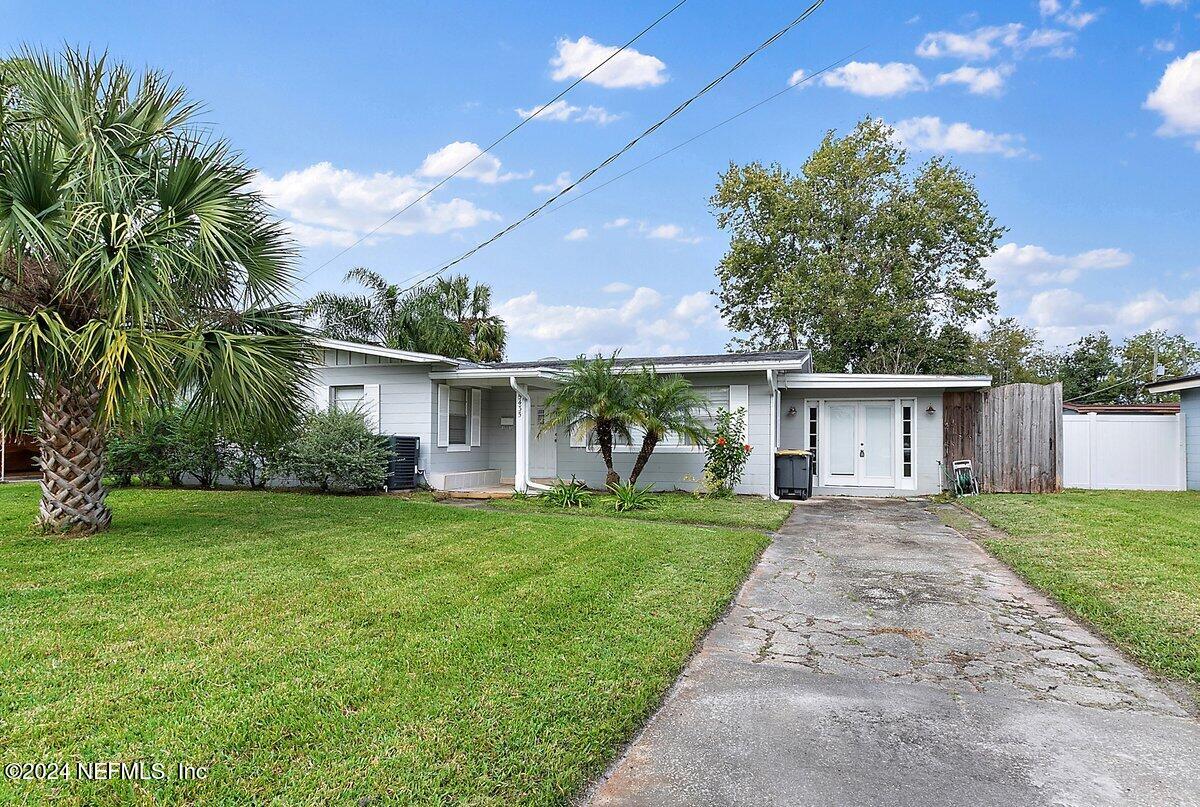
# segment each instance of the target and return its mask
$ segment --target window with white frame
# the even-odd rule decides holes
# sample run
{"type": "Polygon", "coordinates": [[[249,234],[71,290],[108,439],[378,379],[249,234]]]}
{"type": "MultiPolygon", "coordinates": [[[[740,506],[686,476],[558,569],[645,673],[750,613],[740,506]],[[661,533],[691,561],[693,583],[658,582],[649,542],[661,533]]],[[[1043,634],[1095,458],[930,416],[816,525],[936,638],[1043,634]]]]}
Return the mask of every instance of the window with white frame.
{"type": "Polygon", "coordinates": [[[818,407],[816,403],[809,403],[807,406],[808,434],[808,451],[815,457],[817,451],[818,437],[818,407]]]}
{"type": "Polygon", "coordinates": [[[448,409],[449,413],[448,430],[449,445],[454,446],[468,445],[468,389],[461,387],[449,387],[448,409]]]}
{"type": "Polygon", "coordinates": [[[360,410],[364,400],[365,390],[363,385],[330,386],[330,406],[334,409],[345,412],[360,410]]]}
{"type": "Polygon", "coordinates": [[[902,478],[908,480],[913,478],[914,421],[915,400],[903,400],[901,404],[901,439],[902,461],[902,478]]]}

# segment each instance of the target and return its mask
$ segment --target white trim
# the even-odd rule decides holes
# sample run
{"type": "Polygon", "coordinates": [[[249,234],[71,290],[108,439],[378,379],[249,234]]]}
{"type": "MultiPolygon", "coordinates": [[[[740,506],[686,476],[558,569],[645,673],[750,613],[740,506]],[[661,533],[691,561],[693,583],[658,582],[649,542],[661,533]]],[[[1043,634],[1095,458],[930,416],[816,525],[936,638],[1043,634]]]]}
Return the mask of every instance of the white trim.
{"type": "Polygon", "coordinates": [[[381,434],[380,401],[380,384],[363,384],[363,400],[362,407],[364,418],[369,428],[376,434],[381,434]]]}
{"type": "Polygon", "coordinates": [[[330,405],[331,387],[325,384],[313,384],[312,391],[312,402],[316,411],[324,411],[328,409],[330,405]]]}
{"type": "Polygon", "coordinates": [[[443,448],[450,448],[449,431],[449,385],[443,384],[437,385],[438,405],[438,409],[437,413],[438,419],[437,446],[443,448]]]}
{"type": "Polygon", "coordinates": [[[882,389],[974,389],[991,387],[991,376],[910,375],[894,374],[859,374],[806,373],[785,375],[780,386],[787,389],[808,389],[859,390],[882,389]]]}
{"type": "Polygon", "coordinates": [[[477,447],[481,445],[481,408],[482,390],[472,387],[469,391],[469,424],[468,447],[477,447]]]}
{"type": "Polygon", "coordinates": [[[385,347],[335,339],[320,338],[315,340],[316,345],[323,349],[338,350],[395,359],[408,362],[435,364],[441,363],[457,366],[463,361],[439,355],[392,349],[385,347]]]}
{"type": "Polygon", "coordinates": [[[466,444],[452,444],[445,447],[447,453],[469,452],[471,450],[471,446],[466,444]]]}
{"type": "Polygon", "coordinates": [[[748,442],[747,438],[749,431],[750,410],[749,401],[749,385],[729,385],[729,400],[728,411],[735,414],[739,408],[743,410],[743,428],[739,438],[742,442],[748,442]]]}
{"type": "Polygon", "coordinates": [[[1200,388],[1200,378],[1192,378],[1190,379],[1168,380],[1153,383],[1146,385],[1146,390],[1155,394],[1160,394],[1200,388]]]}

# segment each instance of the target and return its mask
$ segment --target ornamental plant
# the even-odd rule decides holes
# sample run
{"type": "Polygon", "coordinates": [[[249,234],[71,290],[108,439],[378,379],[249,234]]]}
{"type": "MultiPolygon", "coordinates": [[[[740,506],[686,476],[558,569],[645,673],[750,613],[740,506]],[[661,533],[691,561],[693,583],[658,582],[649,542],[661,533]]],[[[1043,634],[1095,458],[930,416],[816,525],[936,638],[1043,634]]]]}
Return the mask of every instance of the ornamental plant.
{"type": "Polygon", "coordinates": [[[741,479],[747,461],[753,448],[741,438],[745,431],[745,408],[739,408],[731,412],[724,409],[718,410],[711,440],[707,447],[707,459],[704,469],[704,484],[710,496],[730,496],[741,479]]]}

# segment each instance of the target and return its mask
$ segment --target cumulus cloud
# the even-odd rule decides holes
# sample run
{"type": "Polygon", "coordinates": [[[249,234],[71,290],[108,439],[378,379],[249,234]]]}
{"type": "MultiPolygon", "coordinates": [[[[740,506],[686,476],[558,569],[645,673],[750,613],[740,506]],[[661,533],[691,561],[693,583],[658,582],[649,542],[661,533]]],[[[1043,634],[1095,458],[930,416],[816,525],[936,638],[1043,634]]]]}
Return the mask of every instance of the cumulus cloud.
{"type": "Polygon", "coordinates": [[[940,86],[947,84],[960,84],[966,87],[970,93],[981,95],[998,95],[1003,91],[1005,79],[1012,71],[1011,66],[1005,65],[995,68],[980,68],[968,65],[963,65],[955,70],[937,75],[936,83],[940,86]]]}
{"type": "Polygon", "coordinates": [[[1020,284],[1041,285],[1074,283],[1084,272],[1124,268],[1132,262],[1134,256],[1126,251],[1111,247],[1094,249],[1072,255],[1056,254],[1039,245],[1019,245],[1011,242],[1002,245],[995,253],[984,260],[984,265],[992,276],[1002,284],[1020,284]]]}
{"type": "Polygon", "coordinates": [[[790,76],[788,82],[788,86],[795,86],[803,81],[808,73],[802,68],[795,70],[790,76]]]}
{"type": "Polygon", "coordinates": [[[605,292],[627,296],[612,303],[594,306],[555,303],[544,300],[537,291],[503,301],[495,310],[506,322],[512,335],[541,343],[543,350],[559,355],[576,355],[581,352],[594,353],[622,349],[626,355],[663,355],[682,352],[679,346],[689,340],[693,329],[702,328],[707,332],[723,327],[707,291],[684,295],[672,301],[656,290],[645,286],[634,289],[627,284],[615,282],[604,287],[605,292]]]}
{"type": "Polygon", "coordinates": [[[619,217],[608,222],[603,225],[606,229],[622,228],[630,224],[630,219],[626,217],[619,217]]]}
{"type": "Polygon", "coordinates": [[[484,154],[482,149],[475,143],[467,141],[456,141],[445,146],[438,150],[427,155],[417,172],[419,176],[437,179],[447,177],[462,169],[456,176],[464,178],[473,179],[486,184],[493,184],[523,177],[530,174],[501,173],[501,161],[492,154],[484,154]]]}
{"type": "Polygon", "coordinates": [[[820,81],[824,86],[840,88],[861,96],[874,97],[889,97],[902,95],[927,88],[927,83],[921,72],[915,65],[897,62],[892,62],[885,64],[852,61],[822,75],[820,81]]]}
{"type": "MultiPolygon", "coordinates": [[[[667,81],[666,66],[660,59],[627,47],[585,80],[606,88],[641,88],[661,85],[667,81]]],[[[577,80],[605,59],[619,50],[616,46],[604,45],[584,35],[575,40],[564,38],[557,40],[556,55],[549,61],[553,70],[550,76],[557,81],[577,80]]]]}
{"type": "Polygon", "coordinates": [[[944,152],[973,153],[993,153],[1008,157],[1017,157],[1027,153],[1022,144],[1023,138],[1019,135],[994,133],[975,128],[964,122],[946,123],[936,116],[926,116],[906,119],[894,124],[896,135],[901,142],[914,149],[944,152]]]}
{"type": "Polygon", "coordinates": [[[1144,106],[1159,113],[1164,121],[1157,131],[1162,136],[1187,136],[1200,134],[1200,49],[1172,61],[1165,70],[1157,86],[1146,99],[1144,106]]]}
{"type": "Polygon", "coordinates": [[[1081,0],[1072,0],[1068,3],[1064,3],[1063,0],[1039,0],[1039,11],[1043,17],[1052,19],[1063,24],[1076,29],[1082,29],[1096,20],[1099,16],[1098,12],[1086,10],[1083,6],[1081,0]]]}
{"type": "Polygon", "coordinates": [[[652,225],[641,223],[638,230],[644,233],[647,238],[657,240],[664,240],[692,244],[699,243],[702,239],[698,236],[691,236],[679,225],[671,223],[652,225]]]}
{"type": "MultiPolygon", "coordinates": [[[[416,177],[389,173],[361,174],[322,162],[300,170],[287,172],[276,179],[263,173],[256,176],[254,185],[288,221],[288,225],[297,241],[305,246],[348,245],[418,198],[430,186],[416,177]]],[[[481,208],[470,201],[456,198],[441,202],[425,198],[378,230],[374,237],[438,234],[471,227],[500,218],[497,213],[481,208]]]]}
{"type": "Polygon", "coordinates": [[[1160,5],[1172,8],[1184,8],[1187,4],[1187,0],[1141,0],[1141,5],[1148,7],[1160,5]]]}
{"type": "Polygon", "coordinates": [[[986,61],[997,55],[1003,48],[1016,57],[1037,50],[1042,50],[1055,57],[1067,58],[1075,54],[1070,44],[1075,35],[1068,31],[1039,28],[1025,34],[1025,27],[1018,22],[1003,25],[981,27],[968,32],[939,31],[928,33],[919,44],[916,50],[917,55],[927,58],[953,57],[969,61],[986,61]]]}
{"type": "Polygon", "coordinates": [[[548,183],[535,184],[532,189],[536,193],[554,193],[562,190],[570,186],[572,180],[570,172],[565,171],[559,173],[554,180],[548,183]]]}
{"type": "Polygon", "coordinates": [[[1087,333],[1102,329],[1111,331],[1116,312],[1112,304],[1093,302],[1077,291],[1065,288],[1059,288],[1039,292],[1031,298],[1023,318],[1029,324],[1037,328],[1043,339],[1049,344],[1055,346],[1064,345],[1087,333]]]}
{"type": "Polygon", "coordinates": [[[519,108],[515,110],[520,117],[528,119],[536,116],[535,120],[539,121],[560,122],[574,122],[579,123],[592,122],[602,126],[621,118],[621,114],[610,113],[603,107],[592,105],[583,108],[570,104],[564,100],[560,99],[543,107],[519,108]]]}
{"type": "Polygon", "coordinates": [[[589,235],[588,229],[584,227],[578,227],[571,230],[564,236],[564,240],[571,241],[578,241],[587,239],[589,235]]]}

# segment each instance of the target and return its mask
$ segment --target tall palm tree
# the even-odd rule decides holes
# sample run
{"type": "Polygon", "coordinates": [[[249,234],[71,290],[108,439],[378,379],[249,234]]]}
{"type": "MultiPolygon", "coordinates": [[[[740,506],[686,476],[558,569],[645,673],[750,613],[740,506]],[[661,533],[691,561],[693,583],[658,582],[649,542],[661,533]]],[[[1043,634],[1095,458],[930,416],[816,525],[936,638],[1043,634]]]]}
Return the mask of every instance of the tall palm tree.
{"type": "Polygon", "coordinates": [[[630,440],[630,427],[635,417],[636,400],[629,369],[619,366],[615,351],[611,357],[597,356],[589,360],[583,355],[571,362],[568,374],[561,386],[547,397],[546,421],[543,430],[565,426],[572,430],[585,430],[590,440],[594,434],[607,470],[606,486],[619,485],[620,479],[613,466],[613,449],[614,437],[630,440]]]}
{"type": "Polygon", "coordinates": [[[367,294],[353,295],[329,292],[316,295],[308,303],[308,311],[318,317],[320,332],[332,338],[378,343],[391,348],[436,354],[482,362],[501,362],[506,345],[506,331],[504,321],[490,312],[491,290],[486,284],[472,284],[466,276],[441,277],[432,284],[409,289],[388,282],[380,273],[359,266],[349,271],[344,280],[357,282],[367,289],[367,294]]]}
{"type": "Polygon", "coordinates": [[[669,432],[696,443],[702,443],[709,437],[709,429],[697,415],[698,411],[707,410],[707,399],[680,375],[663,376],[655,373],[652,367],[645,367],[631,379],[635,403],[632,421],[643,433],[642,443],[629,477],[629,482],[635,484],[658,444],[669,432]]]}
{"type": "Polygon", "coordinates": [[[198,108],[160,72],[148,71],[137,81],[130,68],[70,49],[59,58],[32,50],[2,65],[0,108],[0,423],[12,430],[36,416],[43,476],[39,520],[46,528],[95,532],[111,522],[103,479],[106,430],[117,421],[136,417],[151,405],[186,398],[191,416],[234,425],[242,420],[281,425],[294,415],[312,356],[298,310],[283,301],[292,281],[293,254],[285,231],[250,187],[253,174],[223,143],[189,124],[198,108]]]}

